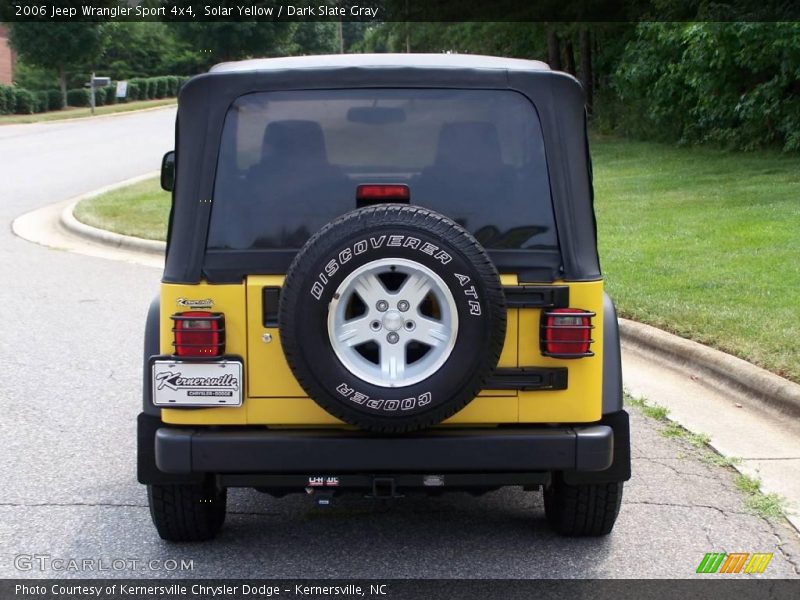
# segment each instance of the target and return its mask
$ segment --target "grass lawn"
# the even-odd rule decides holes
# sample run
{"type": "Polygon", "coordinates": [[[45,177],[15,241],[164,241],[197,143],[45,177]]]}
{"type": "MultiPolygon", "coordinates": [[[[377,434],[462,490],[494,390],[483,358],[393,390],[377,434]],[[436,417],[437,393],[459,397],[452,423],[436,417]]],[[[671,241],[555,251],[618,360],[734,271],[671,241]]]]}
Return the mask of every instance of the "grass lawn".
{"type": "Polygon", "coordinates": [[[655,144],[596,138],[593,142],[596,202],[601,261],[608,289],[623,316],[650,324],[734,354],[800,383],[800,173],[800,157],[767,152],[750,154],[730,153],[709,149],[685,149],[655,144]]]}
{"type": "MultiPolygon", "coordinates": [[[[90,108],[66,108],[62,110],[26,115],[8,115],[0,116],[0,125],[11,124],[21,124],[88,117],[92,116],[90,108]]],[[[138,101],[127,103],[102,106],[96,108],[95,115],[101,115],[112,114],[165,106],[176,104],[175,97],[155,100],[138,101]]]]}
{"type": "MultiPolygon", "coordinates": [[[[592,140],[597,214],[601,259],[608,289],[622,316],[644,322],[734,354],[800,383],[800,193],[800,157],[769,152],[746,154],[707,149],[684,149],[663,145],[597,137],[592,140]]],[[[164,239],[170,199],[154,179],[80,204],[76,214],[79,219],[93,225],[141,237],[164,239]]]]}
{"type": "Polygon", "coordinates": [[[166,236],[170,204],[170,193],[161,190],[159,178],[153,178],[80,202],[74,212],[76,218],[80,221],[98,228],[106,229],[127,235],[156,240],[164,240],[166,236]]]}

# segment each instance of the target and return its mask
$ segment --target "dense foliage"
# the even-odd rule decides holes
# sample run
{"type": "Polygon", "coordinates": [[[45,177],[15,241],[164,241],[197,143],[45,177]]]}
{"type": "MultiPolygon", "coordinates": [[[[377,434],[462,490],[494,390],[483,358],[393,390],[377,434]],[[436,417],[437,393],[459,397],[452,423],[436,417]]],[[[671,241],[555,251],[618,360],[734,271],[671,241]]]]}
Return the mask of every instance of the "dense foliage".
{"type": "Polygon", "coordinates": [[[586,89],[589,108],[597,128],[621,132],[633,137],[692,144],[709,143],[745,150],[769,146],[800,151],[800,23],[745,22],[653,23],[634,24],[564,23],[553,25],[527,23],[390,23],[369,27],[353,49],[361,51],[466,52],[540,59],[579,78],[586,89]]]}
{"type": "Polygon", "coordinates": [[[77,64],[90,62],[102,53],[106,39],[108,25],[103,23],[77,22],[62,23],[52,22],[15,22],[11,29],[10,40],[20,59],[32,65],[50,69],[57,73],[64,100],[66,101],[67,81],[67,69],[77,64]]]}
{"type": "Polygon", "coordinates": [[[620,120],[621,127],[637,136],[659,137],[686,143],[712,142],[745,149],[777,144],[788,150],[800,150],[800,23],[697,23],[693,24],[640,24],[634,38],[627,45],[613,76],[614,89],[627,115],[620,120]]]}
{"type": "MultiPolygon", "coordinates": [[[[129,79],[129,99],[150,99],[176,95],[178,78],[162,77],[167,73],[196,74],[219,62],[251,57],[344,52],[445,52],[474,53],[538,59],[578,77],[586,90],[588,108],[595,127],[603,131],[613,130],[630,136],[691,144],[710,143],[741,149],[774,146],[800,151],[800,23],[749,22],[745,23],[525,23],[521,22],[443,23],[254,23],[244,22],[123,23],[13,24],[11,37],[20,55],[16,79],[17,86],[35,91],[56,89],[60,72],[62,90],[82,87],[92,70],[116,80],[129,79]],[[44,26],[49,44],[40,44],[44,26]]],[[[0,98],[0,111],[12,104],[0,98]]]]}

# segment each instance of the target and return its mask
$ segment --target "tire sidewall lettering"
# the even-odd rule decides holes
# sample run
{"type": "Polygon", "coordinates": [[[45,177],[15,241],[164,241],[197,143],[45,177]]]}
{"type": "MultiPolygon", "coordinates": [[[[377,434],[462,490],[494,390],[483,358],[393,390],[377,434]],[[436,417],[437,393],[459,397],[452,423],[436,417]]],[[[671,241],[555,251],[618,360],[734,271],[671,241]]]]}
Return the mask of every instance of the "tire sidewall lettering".
{"type": "MultiPolygon", "coordinates": [[[[383,248],[395,248],[405,251],[414,250],[420,253],[419,259],[424,259],[424,256],[431,257],[442,266],[450,264],[454,259],[453,254],[442,247],[429,241],[423,241],[417,236],[405,234],[386,234],[375,237],[374,235],[351,242],[333,252],[333,257],[329,258],[317,275],[309,289],[311,296],[318,301],[322,301],[325,291],[331,284],[337,273],[354,258],[367,254],[369,250],[379,250],[383,248]]],[[[414,260],[414,256],[409,256],[412,260],[414,260]]]]}
{"type": "MultiPolygon", "coordinates": [[[[310,329],[309,323],[326,321],[328,306],[341,282],[354,270],[372,261],[390,257],[409,259],[428,267],[438,274],[446,284],[455,301],[460,323],[458,337],[453,352],[439,371],[428,379],[413,385],[401,388],[384,388],[364,382],[346,370],[332,351],[327,333],[324,334],[325,362],[335,362],[335,374],[321,375],[317,378],[331,395],[342,400],[357,410],[376,415],[411,414],[428,410],[447,399],[452,372],[447,367],[449,363],[472,366],[488,334],[489,322],[477,298],[481,297],[479,279],[472,265],[444,240],[429,239],[424,231],[411,233],[395,230],[354,237],[325,251],[317,262],[322,268],[312,267],[316,277],[310,288],[310,315],[305,309],[305,301],[301,300],[302,328],[310,329]],[[340,389],[343,384],[353,391],[344,396],[340,389]],[[342,256],[347,256],[346,264],[339,261],[342,256]],[[469,302],[478,303],[477,311],[469,302]],[[448,371],[451,375],[445,377],[442,371],[448,371]]],[[[321,344],[322,334],[307,333],[321,344]]]]}
{"type": "Polygon", "coordinates": [[[350,387],[347,383],[343,382],[336,389],[337,393],[342,397],[360,406],[365,405],[376,410],[380,410],[387,412],[409,411],[419,407],[424,407],[430,404],[433,400],[432,392],[424,392],[418,396],[407,397],[400,399],[388,399],[372,398],[368,395],[358,391],[354,387],[350,387]]]}
{"type": "Polygon", "coordinates": [[[473,399],[496,363],[504,337],[505,310],[498,277],[481,246],[458,225],[435,213],[420,208],[391,206],[360,209],[342,217],[314,236],[298,254],[287,274],[280,310],[280,334],[290,367],[307,394],[326,411],[347,422],[376,431],[407,431],[437,423],[453,414],[473,399]],[[357,269],[383,258],[412,261],[436,273],[454,300],[459,326],[450,355],[435,372],[422,381],[402,387],[385,387],[362,380],[345,367],[334,350],[328,330],[329,308],[343,282],[357,269]]]}

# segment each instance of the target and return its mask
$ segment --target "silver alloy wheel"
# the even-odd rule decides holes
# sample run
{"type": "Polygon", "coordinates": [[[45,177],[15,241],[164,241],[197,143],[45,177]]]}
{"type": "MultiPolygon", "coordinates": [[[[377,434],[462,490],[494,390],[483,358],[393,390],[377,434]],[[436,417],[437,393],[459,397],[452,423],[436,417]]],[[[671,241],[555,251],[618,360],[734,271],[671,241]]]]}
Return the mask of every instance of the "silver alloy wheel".
{"type": "Polygon", "coordinates": [[[328,333],[331,345],[340,362],[356,377],[371,384],[390,388],[408,386],[426,379],[438,371],[450,356],[458,334],[458,316],[453,295],[441,277],[424,265],[408,259],[386,258],[370,262],[358,268],[340,284],[329,306],[328,319],[328,333]]]}

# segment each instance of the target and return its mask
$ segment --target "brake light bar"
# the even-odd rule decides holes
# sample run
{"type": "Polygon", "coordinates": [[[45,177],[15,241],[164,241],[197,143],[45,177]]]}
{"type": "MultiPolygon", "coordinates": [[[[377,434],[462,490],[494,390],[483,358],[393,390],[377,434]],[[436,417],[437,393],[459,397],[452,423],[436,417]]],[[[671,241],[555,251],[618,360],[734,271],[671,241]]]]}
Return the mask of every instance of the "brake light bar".
{"type": "Polygon", "coordinates": [[[357,201],[362,202],[368,201],[375,202],[408,202],[410,198],[410,194],[409,187],[404,184],[362,184],[357,187],[356,196],[357,201]]]}
{"type": "Polygon", "coordinates": [[[225,347],[224,328],[224,314],[196,311],[173,314],[170,318],[175,322],[173,327],[175,354],[180,357],[195,358],[214,357],[223,355],[225,347]]]}
{"type": "Polygon", "coordinates": [[[594,327],[591,322],[596,313],[579,309],[569,308],[560,308],[546,311],[542,313],[541,329],[541,350],[543,355],[555,358],[577,358],[595,356],[590,347],[594,341],[591,337],[591,331],[594,327]]]}

